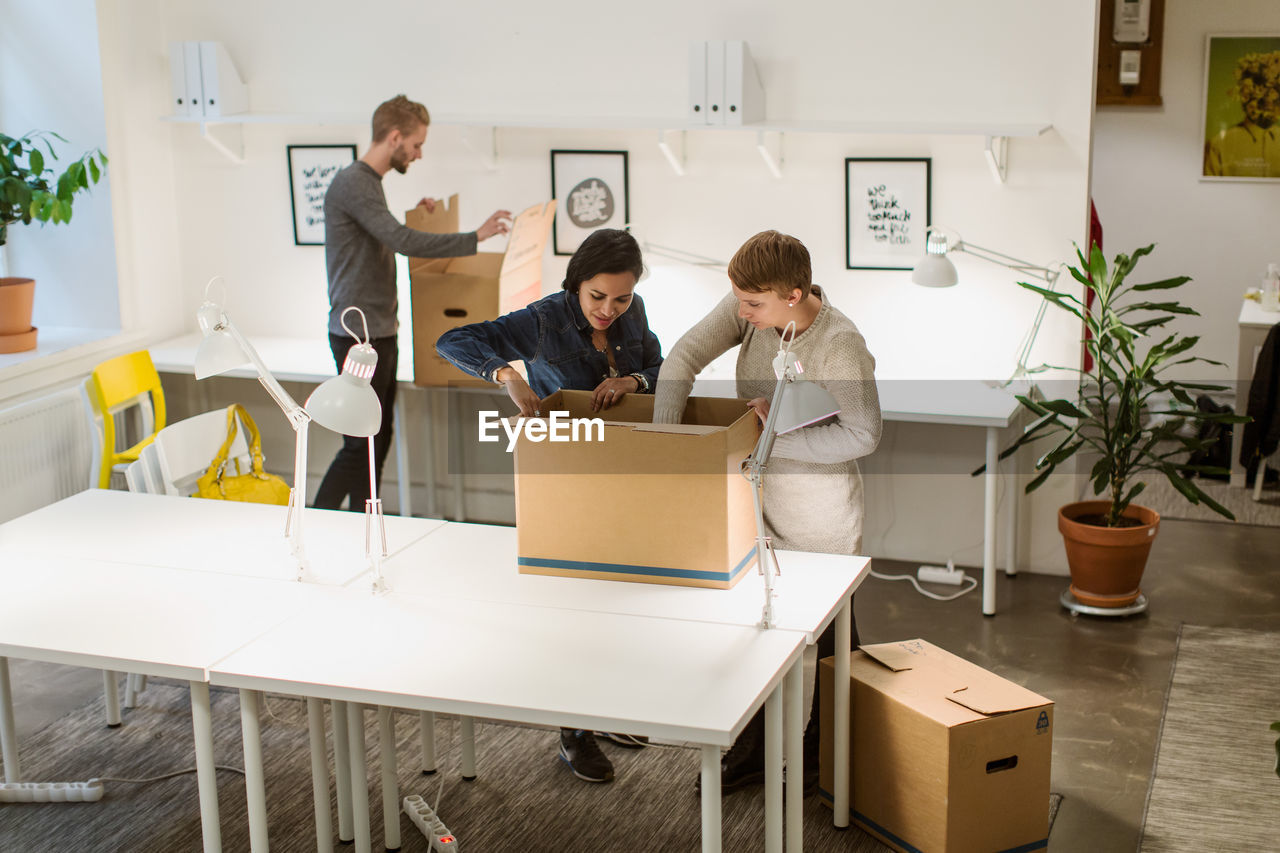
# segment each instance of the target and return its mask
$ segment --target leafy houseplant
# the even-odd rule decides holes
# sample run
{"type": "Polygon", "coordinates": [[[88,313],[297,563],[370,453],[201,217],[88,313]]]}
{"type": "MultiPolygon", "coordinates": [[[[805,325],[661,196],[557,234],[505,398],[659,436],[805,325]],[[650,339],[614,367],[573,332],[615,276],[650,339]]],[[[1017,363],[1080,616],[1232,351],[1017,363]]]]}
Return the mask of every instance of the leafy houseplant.
{"type": "MultiPolygon", "coordinates": [[[[49,159],[56,162],[57,158],[51,139],[66,143],[64,138],[53,132],[37,131],[16,138],[0,133],[0,247],[6,243],[9,226],[16,224],[30,224],[33,220],[58,224],[71,222],[75,196],[99,181],[108,158],[98,149],[86,153],[68,165],[60,174],[47,163],[41,145],[47,150],[49,159]]],[[[34,282],[27,278],[0,278],[0,352],[13,352],[35,348],[35,330],[30,324],[34,282]]]]}
{"type": "Polygon", "coordinates": [[[1027,394],[1017,399],[1037,417],[1001,457],[1007,457],[1022,447],[1052,437],[1058,442],[1035,461],[1038,474],[1025,488],[1028,493],[1044,483],[1057,466],[1082,450],[1098,454],[1090,474],[1094,494],[1105,498],[1068,505],[1059,513],[1059,527],[1067,538],[1068,561],[1072,572],[1072,592],[1083,604],[1118,607],[1134,602],[1138,594],[1137,584],[1160,519],[1155,512],[1131,502],[1145,489],[1144,475],[1163,475],[1184,498],[1234,520],[1234,515],[1204,492],[1188,473],[1227,474],[1226,468],[1189,464],[1186,457],[1211,445],[1188,428],[1211,422],[1226,424],[1248,421],[1247,417],[1198,410],[1191,392],[1225,390],[1227,386],[1182,382],[1168,375],[1173,368],[1196,362],[1222,364],[1190,354],[1200,338],[1177,333],[1157,334],[1178,315],[1198,315],[1196,311],[1176,301],[1149,301],[1139,294],[1177,289],[1191,279],[1185,276],[1132,285],[1127,279],[1140,258],[1150,253],[1154,245],[1116,256],[1110,267],[1096,244],[1087,259],[1077,247],[1078,267],[1067,266],[1071,275],[1096,297],[1089,309],[1080,298],[1023,282],[1018,284],[1078,318],[1087,330],[1086,349],[1092,360],[1092,369],[1061,368],[1080,375],[1075,399],[1036,399],[1027,394]],[[1130,539],[1132,557],[1138,560],[1136,578],[1104,578],[1092,591],[1077,579],[1077,561],[1114,575],[1100,541],[1130,539]],[[1074,555],[1068,527],[1090,540],[1087,548],[1074,555]]]}

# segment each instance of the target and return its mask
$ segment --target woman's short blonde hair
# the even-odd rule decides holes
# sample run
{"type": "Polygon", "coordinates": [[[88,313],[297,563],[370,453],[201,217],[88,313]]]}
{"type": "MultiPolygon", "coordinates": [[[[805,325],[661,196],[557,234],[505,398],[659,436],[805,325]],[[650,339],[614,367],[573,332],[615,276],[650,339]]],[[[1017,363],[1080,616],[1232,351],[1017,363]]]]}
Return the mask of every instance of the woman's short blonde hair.
{"type": "Polygon", "coordinates": [[[797,238],[772,230],[757,233],[746,241],[733,256],[728,265],[728,275],[733,284],[743,291],[760,293],[772,291],[787,300],[794,289],[800,288],[802,301],[809,295],[812,283],[811,258],[806,248],[797,238]]]}

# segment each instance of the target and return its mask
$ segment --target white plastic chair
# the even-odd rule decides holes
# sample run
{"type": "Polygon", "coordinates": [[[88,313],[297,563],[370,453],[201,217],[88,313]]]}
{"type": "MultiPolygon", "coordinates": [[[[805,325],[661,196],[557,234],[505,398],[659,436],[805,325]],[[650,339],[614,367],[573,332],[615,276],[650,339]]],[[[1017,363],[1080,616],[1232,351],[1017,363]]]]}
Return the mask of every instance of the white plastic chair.
{"type": "Polygon", "coordinates": [[[148,445],[139,453],[139,459],[127,466],[125,470],[125,479],[129,492],[148,494],[156,494],[163,493],[163,489],[160,484],[160,474],[157,456],[153,445],[148,445]]]}
{"type": "MultiPolygon", "coordinates": [[[[190,417],[170,425],[159,431],[152,443],[157,463],[157,492],[177,496],[188,496],[194,492],[198,478],[204,474],[227,436],[227,416],[225,408],[190,417]]],[[[228,456],[229,472],[235,474],[248,472],[252,466],[242,427],[237,423],[237,432],[228,456]]]]}

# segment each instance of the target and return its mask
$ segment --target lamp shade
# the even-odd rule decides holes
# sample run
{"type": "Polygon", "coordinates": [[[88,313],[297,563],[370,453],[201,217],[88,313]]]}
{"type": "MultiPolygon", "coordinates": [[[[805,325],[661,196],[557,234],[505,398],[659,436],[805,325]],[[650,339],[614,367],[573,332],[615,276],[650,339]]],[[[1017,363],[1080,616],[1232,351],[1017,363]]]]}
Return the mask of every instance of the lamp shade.
{"type": "Polygon", "coordinates": [[[349,436],[364,437],[375,435],[380,429],[382,414],[381,404],[370,383],[377,361],[377,354],[368,343],[350,347],[341,375],[325,380],[308,398],[305,407],[311,418],[327,429],[349,436]]]}
{"type": "Polygon", "coordinates": [[[916,264],[913,270],[911,278],[912,282],[918,285],[929,287],[950,287],[956,285],[958,281],[958,276],[954,265],[945,254],[926,253],[916,264]]]}
{"type": "Polygon", "coordinates": [[[250,358],[225,329],[207,330],[197,349],[194,364],[194,376],[198,380],[223,373],[250,364],[250,358]]]}
{"type": "Polygon", "coordinates": [[[834,416],[840,412],[840,406],[831,394],[821,387],[809,381],[799,379],[787,384],[785,391],[779,403],[779,409],[775,423],[775,432],[780,435],[808,426],[834,416]]]}

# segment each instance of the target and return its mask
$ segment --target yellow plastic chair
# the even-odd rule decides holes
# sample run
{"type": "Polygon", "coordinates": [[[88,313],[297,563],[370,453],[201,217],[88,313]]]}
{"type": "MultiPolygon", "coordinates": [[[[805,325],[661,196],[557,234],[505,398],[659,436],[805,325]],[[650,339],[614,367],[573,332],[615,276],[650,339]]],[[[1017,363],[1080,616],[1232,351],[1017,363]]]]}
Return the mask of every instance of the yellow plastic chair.
{"type": "Polygon", "coordinates": [[[92,417],[100,431],[101,449],[95,448],[91,485],[109,489],[112,471],[118,467],[122,471],[138,459],[142,449],[152,442],[156,433],[165,427],[166,419],[165,399],[159,376],[148,352],[144,350],[113,358],[96,366],[84,386],[85,393],[92,417]],[[117,450],[116,415],[135,405],[142,405],[141,414],[143,439],[123,450],[117,450]]]}

